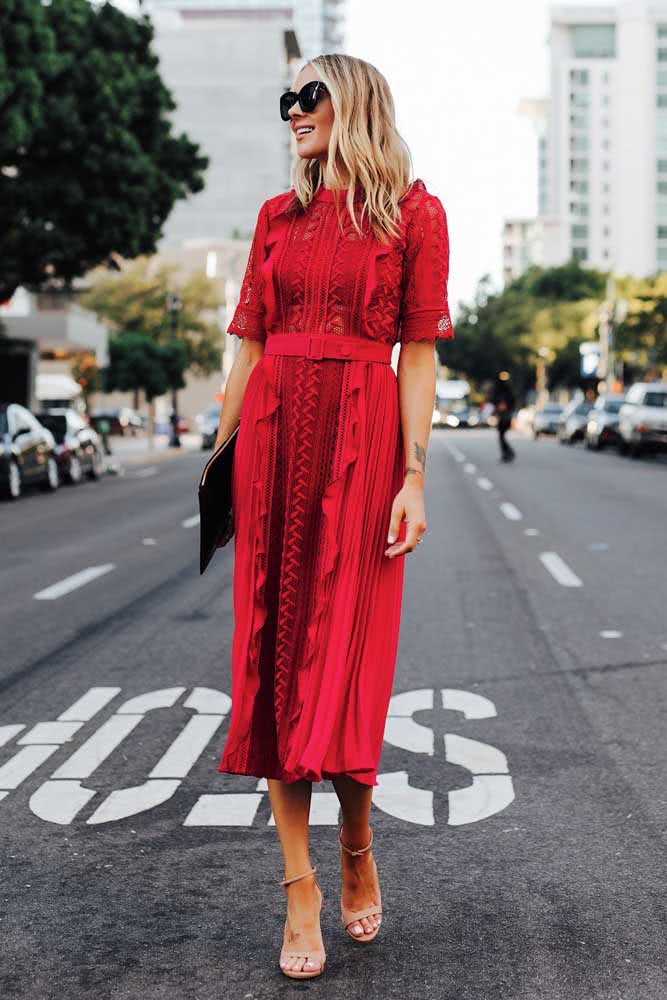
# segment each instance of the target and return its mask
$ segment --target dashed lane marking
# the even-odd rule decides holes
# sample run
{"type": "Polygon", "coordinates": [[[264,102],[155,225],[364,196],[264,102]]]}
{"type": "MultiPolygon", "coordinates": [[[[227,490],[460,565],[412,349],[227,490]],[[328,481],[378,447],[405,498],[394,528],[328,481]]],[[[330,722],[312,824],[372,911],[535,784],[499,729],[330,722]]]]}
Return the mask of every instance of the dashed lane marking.
{"type": "Polygon", "coordinates": [[[600,637],[608,639],[614,639],[623,637],[623,631],[609,629],[600,631],[600,637]]]}
{"type": "Polygon", "coordinates": [[[85,585],[115,569],[115,564],[110,563],[97,566],[89,567],[62,580],[34,594],[34,599],[41,600],[52,600],[57,599],[85,585]]]}
{"type": "Polygon", "coordinates": [[[476,472],[476,465],[468,461],[463,467],[465,472],[472,475],[476,472]]]}
{"type": "Polygon", "coordinates": [[[200,515],[196,514],[183,520],[181,523],[183,528],[192,528],[197,526],[200,522],[200,515]]]}
{"type": "Polygon", "coordinates": [[[478,477],[477,484],[481,490],[489,491],[493,489],[493,484],[488,478],[484,477],[478,477]]]}
{"type": "Polygon", "coordinates": [[[509,502],[504,502],[500,504],[500,509],[503,514],[508,520],[515,521],[522,520],[523,516],[520,510],[513,504],[509,502]]]}
{"type": "Polygon", "coordinates": [[[540,559],[544,566],[558,583],[565,587],[579,587],[583,586],[582,581],[556,552],[541,552],[540,559]]]}

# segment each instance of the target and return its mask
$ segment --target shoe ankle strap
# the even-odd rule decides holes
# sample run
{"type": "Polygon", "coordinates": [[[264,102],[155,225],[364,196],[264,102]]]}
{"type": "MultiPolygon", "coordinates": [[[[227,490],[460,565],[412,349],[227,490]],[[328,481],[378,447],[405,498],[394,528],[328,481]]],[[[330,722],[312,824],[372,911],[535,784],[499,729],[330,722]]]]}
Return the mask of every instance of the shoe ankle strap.
{"type": "Polygon", "coordinates": [[[309,876],[315,874],[317,870],[316,865],[308,871],[303,873],[281,881],[281,885],[285,886],[309,876]]]}
{"type": "Polygon", "coordinates": [[[362,855],[371,849],[373,842],[373,831],[371,828],[371,833],[370,840],[367,846],[358,850],[351,849],[344,844],[342,838],[342,825],[339,829],[339,840],[342,848],[349,854],[353,856],[362,855]]]}

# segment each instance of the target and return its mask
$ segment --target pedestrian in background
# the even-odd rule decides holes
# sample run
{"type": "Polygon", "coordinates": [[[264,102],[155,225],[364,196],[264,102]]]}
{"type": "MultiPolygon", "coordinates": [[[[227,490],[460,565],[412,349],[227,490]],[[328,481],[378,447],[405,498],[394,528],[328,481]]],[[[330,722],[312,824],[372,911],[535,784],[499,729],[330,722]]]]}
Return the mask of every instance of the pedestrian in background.
{"type": "Polygon", "coordinates": [[[232,478],[235,550],[231,720],[218,771],[265,777],[284,858],[287,911],[279,968],[293,979],[321,975],[326,959],[319,919],[322,897],[309,854],[309,814],[313,782],[330,779],[340,802],[341,921],[354,941],[368,945],[377,935],[383,910],[369,820],[397,652],[405,555],[415,549],[425,533],[424,476],[435,386],[435,339],[453,337],[447,298],[449,251],[446,211],[420,178],[410,182],[410,154],[396,128],[393,99],[385,78],[369,62],[343,55],[319,55],[301,69],[293,89],[280,97],[280,112],[298,144],[292,189],[270,198],[261,205],[238,304],[228,330],[243,339],[226,387],[215,448],[227,438],[240,419],[232,478]],[[402,343],[397,375],[390,364],[393,343],[402,343]]]}
{"type": "Polygon", "coordinates": [[[516,404],[515,396],[510,381],[510,374],[506,371],[500,371],[497,376],[491,400],[495,409],[499,442],[501,454],[501,461],[508,462],[516,458],[515,452],[506,438],[506,433],[510,429],[516,404]]]}

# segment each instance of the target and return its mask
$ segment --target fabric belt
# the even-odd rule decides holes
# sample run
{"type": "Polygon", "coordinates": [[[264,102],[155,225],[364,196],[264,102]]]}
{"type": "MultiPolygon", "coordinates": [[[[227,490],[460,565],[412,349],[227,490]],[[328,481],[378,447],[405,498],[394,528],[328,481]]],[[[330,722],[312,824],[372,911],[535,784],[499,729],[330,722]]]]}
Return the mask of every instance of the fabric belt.
{"type": "Polygon", "coordinates": [[[331,359],[346,361],[353,360],[383,363],[391,363],[392,345],[359,337],[352,337],[333,334],[318,334],[288,333],[269,335],[265,342],[264,353],[303,356],[314,360],[331,359]]]}

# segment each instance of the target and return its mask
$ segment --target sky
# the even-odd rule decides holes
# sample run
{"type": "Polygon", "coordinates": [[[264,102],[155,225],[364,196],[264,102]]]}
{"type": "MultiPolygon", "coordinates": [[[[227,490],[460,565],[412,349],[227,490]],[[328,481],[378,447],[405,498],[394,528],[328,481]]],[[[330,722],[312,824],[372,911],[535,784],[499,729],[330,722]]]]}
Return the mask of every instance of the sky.
{"type": "Polygon", "coordinates": [[[449,299],[451,306],[472,300],[478,280],[487,272],[501,288],[502,264],[502,223],[507,216],[535,216],[537,209],[537,138],[532,122],[517,112],[521,98],[547,95],[548,49],[548,2],[541,0],[413,0],[347,0],[346,49],[352,55],[371,61],[386,77],[395,99],[398,129],[411,150],[414,176],[422,178],[428,190],[440,197],[447,215],[450,243],[449,299]]]}
{"type": "Polygon", "coordinates": [[[547,96],[549,0],[409,0],[347,0],[346,51],[370,62],[385,75],[395,98],[398,129],[410,148],[415,177],[421,177],[428,189],[439,197],[447,213],[450,242],[449,300],[455,312],[458,301],[471,301],[479,278],[488,273],[500,289],[502,276],[502,225],[505,217],[534,216],[537,210],[537,139],[532,122],[517,112],[521,98],[547,96]]]}

